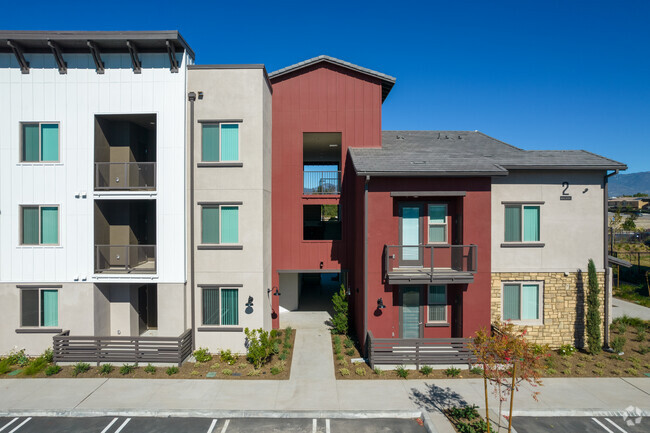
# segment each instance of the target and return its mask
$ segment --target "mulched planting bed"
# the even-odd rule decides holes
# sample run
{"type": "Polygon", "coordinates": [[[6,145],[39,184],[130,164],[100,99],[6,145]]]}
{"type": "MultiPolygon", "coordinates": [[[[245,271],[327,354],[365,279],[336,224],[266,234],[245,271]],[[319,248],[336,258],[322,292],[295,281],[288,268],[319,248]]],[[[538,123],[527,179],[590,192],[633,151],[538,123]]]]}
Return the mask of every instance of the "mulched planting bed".
{"type": "MultiPolygon", "coordinates": [[[[28,376],[24,374],[24,368],[13,364],[11,371],[22,369],[20,373],[10,376],[10,371],[5,374],[0,374],[0,378],[8,379],[19,378],[102,378],[188,379],[255,380],[289,380],[296,331],[292,329],[289,347],[285,348],[288,352],[284,360],[280,360],[278,355],[272,355],[269,362],[258,370],[254,370],[253,365],[246,359],[246,355],[234,355],[230,361],[221,361],[219,354],[213,354],[212,360],[202,363],[186,362],[173,374],[167,375],[168,366],[155,366],[155,372],[144,371],[148,364],[141,364],[126,374],[121,374],[120,370],[124,364],[114,364],[111,372],[106,374],[100,372],[101,367],[92,364],[88,371],[73,375],[75,366],[61,366],[61,371],[50,376],[45,375],[45,369],[33,375],[28,376]],[[208,377],[208,373],[215,373],[213,377],[208,377]]],[[[280,343],[280,355],[284,349],[284,335],[286,330],[278,331],[280,343]]]]}

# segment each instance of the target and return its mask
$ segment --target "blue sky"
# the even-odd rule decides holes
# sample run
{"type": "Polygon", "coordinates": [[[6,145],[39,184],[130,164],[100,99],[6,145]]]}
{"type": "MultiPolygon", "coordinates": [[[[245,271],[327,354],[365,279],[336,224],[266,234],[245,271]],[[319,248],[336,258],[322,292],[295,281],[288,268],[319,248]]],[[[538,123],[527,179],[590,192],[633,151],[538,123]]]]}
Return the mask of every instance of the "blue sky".
{"type": "Polygon", "coordinates": [[[398,81],[383,106],[383,129],[431,129],[478,130],[524,149],[585,149],[629,164],[629,172],[650,171],[650,0],[573,1],[472,1],[366,2],[342,1],[258,2],[243,1],[183,2],[131,1],[102,2],[59,2],[29,1],[30,14],[24,14],[25,2],[7,2],[0,17],[0,28],[34,30],[179,30],[197,54],[196,63],[265,63],[269,72],[323,53],[395,76],[398,81]]]}

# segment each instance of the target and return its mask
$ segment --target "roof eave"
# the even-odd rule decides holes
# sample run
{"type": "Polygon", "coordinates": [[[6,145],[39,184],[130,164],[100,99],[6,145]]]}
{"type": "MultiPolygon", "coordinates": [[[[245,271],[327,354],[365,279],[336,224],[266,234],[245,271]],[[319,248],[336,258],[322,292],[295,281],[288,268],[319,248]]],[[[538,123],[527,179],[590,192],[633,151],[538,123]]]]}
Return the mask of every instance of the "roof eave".
{"type": "Polygon", "coordinates": [[[518,165],[502,164],[503,167],[510,170],[626,170],[627,166],[625,164],[619,165],[518,165]]]}
{"type": "Polygon", "coordinates": [[[452,171],[447,172],[441,171],[356,171],[358,176],[383,177],[480,177],[505,176],[509,173],[506,171],[452,171]]]}

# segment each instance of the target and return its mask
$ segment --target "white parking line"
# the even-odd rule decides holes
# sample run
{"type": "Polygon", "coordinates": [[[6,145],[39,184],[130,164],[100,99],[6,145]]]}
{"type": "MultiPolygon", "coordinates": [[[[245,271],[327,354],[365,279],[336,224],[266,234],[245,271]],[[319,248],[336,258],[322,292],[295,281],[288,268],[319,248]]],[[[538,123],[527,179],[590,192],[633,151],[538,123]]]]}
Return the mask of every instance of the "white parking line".
{"type": "Polygon", "coordinates": [[[213,419],[207,432],[208,433],[212,433],[218,420],[217,419],[213,419]]]}
{"type": "Polygon", "coordinates": [[[317,433],[317,419],[313,419],[312,429],[312,433],[317,433]]]}
{"type": "Polygon", "coordinates": [[[627,433],[627,431],[618,426],[618,425],[608,418],[605,418],[605,420],[615,427],[623,433],[627,433]]]}
{"type": "Polygon", "coordinates": [[[30,417],[24,420],[24,421],[9,432],[9,433],[13,433],[19,429],[33,418],[30,417]]]}
{"type": "Polygon", "coordinates": [[[102,433],[106,433],[111,427],[118,419],[119,418],[115,417],[101,432],[102,433]]]}
{"type": "Polygon", "coordinates": [[[229,418],[228,420],[226,420],[223,427],[221,431],[221,433],[225,433],[229,425],[230,421],[229,418]]]}
{"type": "Polygon", "coordinates": [[[0,432],[4,430],[20,418],[16,417],[10,421],[1,428],[0,427],[0,432]]]}
{"type": "Polygon", "coordinates": [[[592,420],[600,426],[606,431],[609,433],[614,433],[613,431],[608,428],[598,420],[596,418],[592,418],[592,420]]]}
{"type": "Polygon", "coordinates": [[[129,422],[131,419],[132,418],[127,418],[120,426],[115,432],[115,433],[119,433],[129,422]]]}
{"type": "Polygon", "coordinates": [[[326,433],[330,433],[330,419],[326,419],[326,433]]]}

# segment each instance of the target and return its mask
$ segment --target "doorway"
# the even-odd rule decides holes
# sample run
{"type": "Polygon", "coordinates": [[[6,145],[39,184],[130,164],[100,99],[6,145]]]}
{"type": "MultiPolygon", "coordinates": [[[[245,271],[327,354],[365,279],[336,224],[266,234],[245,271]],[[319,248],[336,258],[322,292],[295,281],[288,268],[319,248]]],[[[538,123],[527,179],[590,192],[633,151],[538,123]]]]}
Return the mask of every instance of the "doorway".
{"type": "Polygon", "coordinates": [[[326,328],[331,324],[331,320],[334,315],[332,300],[333,295],[338,291],[344,282],[345,274],[340,272],[313,272],[307,271],[299,273],[280,273],[280,321],[282,327],[291,326],[295,328],[326,328]]]}
{"type": "Polygon", "coordinates": [[[421,294],[421,290],[420,286],[410,286],[400,288],[400,306],[400,338],[422,338],[422,323],[421,294]]]}
{"type": "Polygon", "coordinates": [[[399,258],[399,266],[421,267],[421,250],[419,246],[423,243],[422,240],[421,216],[422,206],[418,204],[400,204],[400,222],[399,241],[402,246],[399,258]]]}
{"type": "Polygon", "coordinates": [[[147,333],[154,334],[158,327],[157,324],[157,284],[147,284],[138,287],[138,308],[139,330],[140,335],[147,333]]]}

